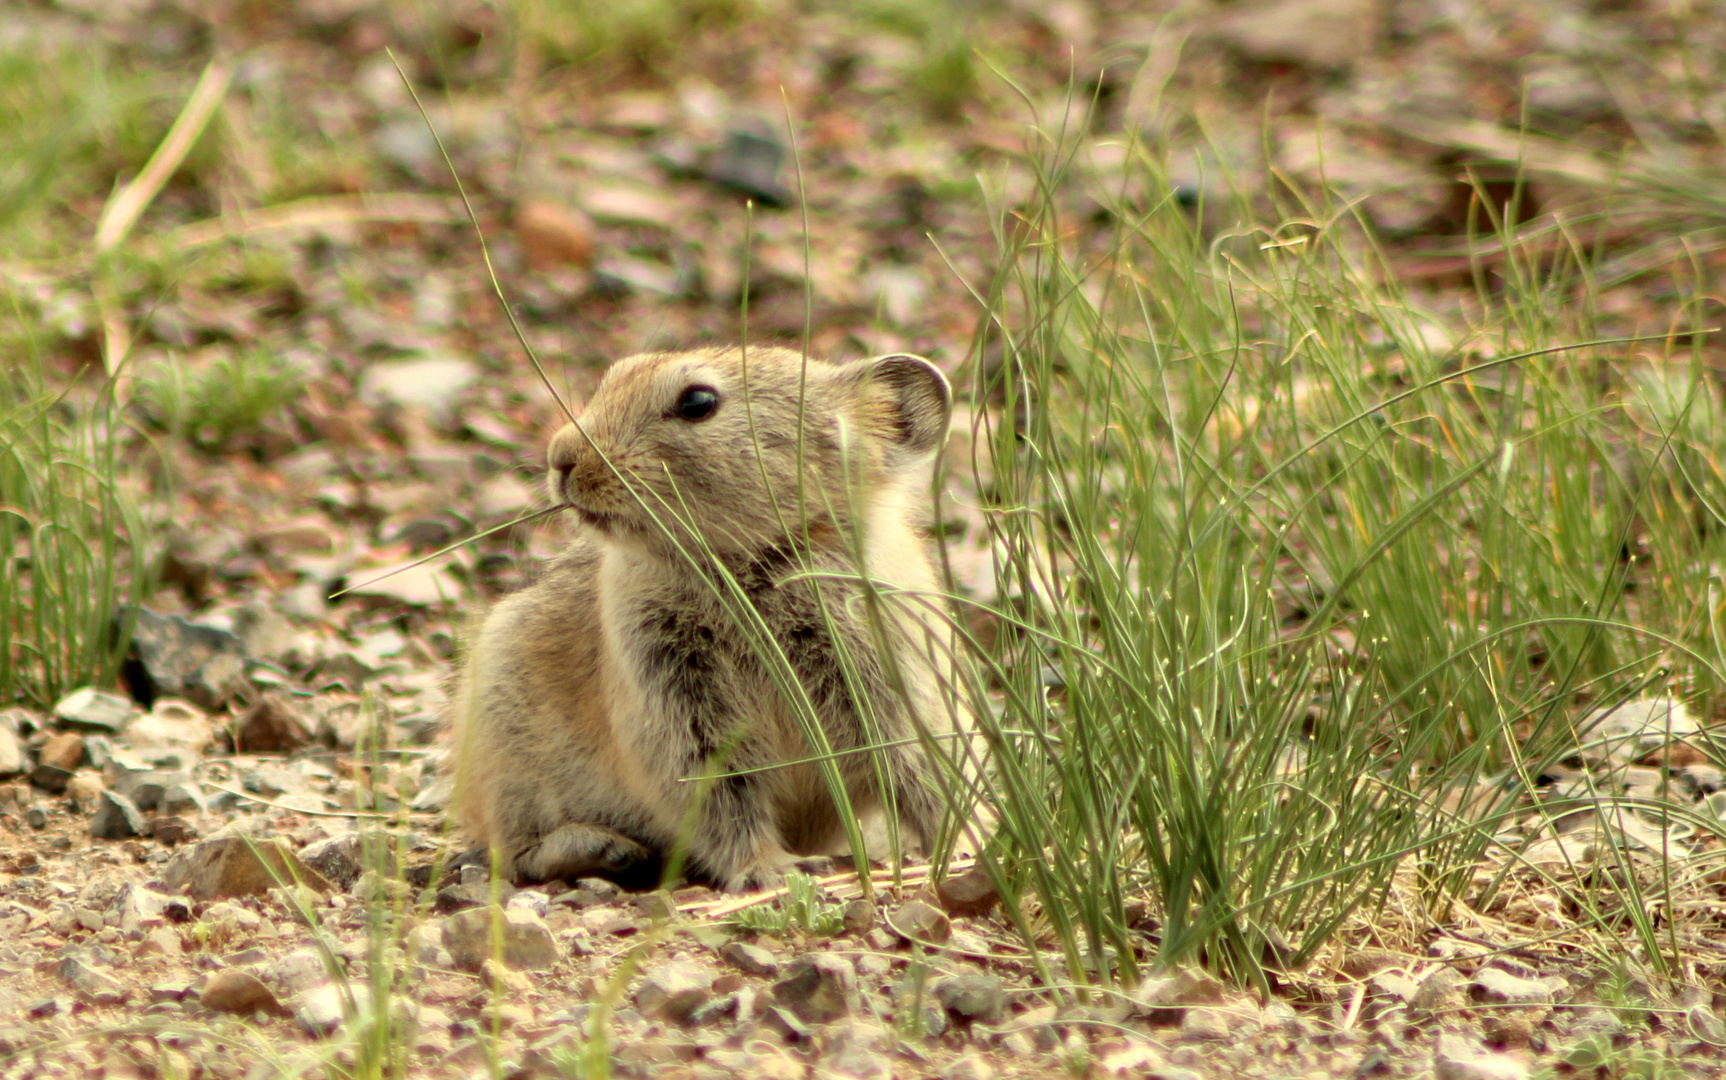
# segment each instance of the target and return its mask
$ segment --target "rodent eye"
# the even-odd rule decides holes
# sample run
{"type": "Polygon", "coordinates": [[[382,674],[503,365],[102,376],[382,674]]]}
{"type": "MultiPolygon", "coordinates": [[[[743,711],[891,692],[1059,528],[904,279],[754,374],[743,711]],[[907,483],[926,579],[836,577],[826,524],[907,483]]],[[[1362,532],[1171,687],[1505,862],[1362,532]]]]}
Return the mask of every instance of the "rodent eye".
{"type": "Polygon", "coordinates": [[[675,407],[675,413],[679,418],[691,422],[699,422],[711,417],[719,405],[719,395],[712,387],[696,385],[688,387],[683,390],[675,407]]]}

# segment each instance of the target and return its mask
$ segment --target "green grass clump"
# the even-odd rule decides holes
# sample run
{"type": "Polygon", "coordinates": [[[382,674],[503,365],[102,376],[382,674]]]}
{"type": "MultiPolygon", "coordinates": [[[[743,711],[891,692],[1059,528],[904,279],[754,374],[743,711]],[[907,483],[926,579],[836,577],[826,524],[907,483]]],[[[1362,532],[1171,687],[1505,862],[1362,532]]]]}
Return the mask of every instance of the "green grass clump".
{"type": "Polygon", "coordinates": [[[172,355],[147,366],[140,377],[139,399],[157,426],[208,451],[221,451],[255,430],[267,419],[281,412],[305,383],[301,372],[262,350],[250,349],[222,355],[196,366],[172,355]]]}
{"type": "Polygon", "coordinates": [[[523,31],[550,56],[561,60],[582,60],[614,54],[648,69],[668,61],[693,33],[738,22],[754,12],[757,0],[538,0],[517,9],[523,31]]]}
{"type": "Polygon", "coordinates": [[[123,614],[150,594],[154,579],[154,530],[139,499],[122,483],[116,432],[121,423],[112,395],[112,383],[57,392],[46,384],[40,362],[25,361],[0,372],[0,633],[0,705],[22,700],[44,708],[77,686],[112,684],[130,636],[130,619],[123,614]]]}
{"type": "MultiPolygon", "coordinates": [[[[1535,776],[1576,747],[1575,721],[1591,703],[1670,689],[1706,708],[1721,691],[1718,566],[1726,548],[1726,435],[1691,308],[1660,337],[1606,341],[1595,314],[1597,257],[1584,247],[1538,261],[1515,251],[1448,348],[1431,344],[1440,317],[1397,288],[1368,232],[1347,209],[1290,188],[1275,206],[1241,205],[1242,230],[1212,237],[1172,198],[1154,147],[1126,146],[1124,171],[1101,184],[1078,161],[1079,137],[1048,132],[1035,155],[1030,198],[993,210],[1000,262],[983,284],[971,396],[996,570],[995,638],[974,647],[988,682],[973,692],[995,760],[976,786],[1000,824],[986,853],[1028,938],[1059,943],[1071,980],[1133,980],[1144,964],[1198,961],[1251,982],[1306,963],[1360,907],[1381,904],[1399,879],[1435,919],[1461,895],[1494,833],[1528,812],[1535,776]],[[1080,192],[1108,212],[1102,227],[1063,216],[1080,192]],[[1149,897],[1150,920],[1128,920],[1128,899],[1149,897]]],[[[1628,874],[1599,876],[1583,917],[1654,965],[1669,953],[1628,874]]]]}

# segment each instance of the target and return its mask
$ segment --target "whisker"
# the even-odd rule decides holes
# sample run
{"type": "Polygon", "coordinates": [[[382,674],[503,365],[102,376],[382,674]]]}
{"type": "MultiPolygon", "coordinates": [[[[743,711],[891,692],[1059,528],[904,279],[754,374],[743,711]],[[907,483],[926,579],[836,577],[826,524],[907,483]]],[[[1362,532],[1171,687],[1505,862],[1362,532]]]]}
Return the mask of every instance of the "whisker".
{"type": "Polygon", "coordinates": [[[567,503],[560,503],[528,514],[498,525],[446,546],[421,558],[366,581],[348,586],[329,595],[328,599],[333,600],[352,592],[372,585],[441,557],[483,538],[518,525],[529,522],[572,507],[567,503]]]}

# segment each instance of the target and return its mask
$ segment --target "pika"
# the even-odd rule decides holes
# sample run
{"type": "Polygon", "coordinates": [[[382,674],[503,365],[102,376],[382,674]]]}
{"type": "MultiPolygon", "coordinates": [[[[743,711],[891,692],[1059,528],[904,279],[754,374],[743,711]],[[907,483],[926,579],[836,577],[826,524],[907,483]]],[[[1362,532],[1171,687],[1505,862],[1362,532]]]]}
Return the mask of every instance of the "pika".
{"type": "Polygon", "coordinates": [[[684,841],[689,872],[734,892],[773,883],[800,857],[838,850],[843,823],[806,731],[816,722],[856,812],[893,809],[903,830],[929,851],[945,813],[932,746],[969,724],[953,684],[952,643],[922,529],[930,464],[948,432],[952,392],[938,368],[910,354],[835,365],[778,348],[633,355],[610,366],[582,415],[555,435],[548,450],[550,494],[581,518],[578,536],[535,584],[495,605],[479,629],[454,695],[457,812],[472,840],[493,850],[503,873],[519,881],[545,881],[652,865],[684,841]]]}

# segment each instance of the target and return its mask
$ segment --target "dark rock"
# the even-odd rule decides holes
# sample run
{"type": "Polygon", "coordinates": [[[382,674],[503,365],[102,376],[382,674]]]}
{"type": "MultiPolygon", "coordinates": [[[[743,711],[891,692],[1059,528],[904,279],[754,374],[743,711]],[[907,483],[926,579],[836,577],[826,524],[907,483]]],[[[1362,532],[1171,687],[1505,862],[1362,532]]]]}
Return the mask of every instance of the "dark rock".
{"type": "Polygon", "coordinates": [[[161,812],[172,814],[182,814],[208,811],[208,805],[196,781],[188,781],[169,784],[163,793],[158,808],[161,812]]]}
{"type": "Polygon", "coordinates": [[[207,1008],[217,1011],[249,1015],[261,1011],[277,1016],[285,1012],[274,993],[257,977],[243,970],[229,968],[215,973],[206,984],[200,994],[200,1003],[207,1008]]]}
{"type": "Polygon", "coordinates": [[[71,771],[51,765],[39,764],[31,772],[31,782],[37,787],[54,794],[58,794],[64,792],[74,775],[71,771]]]}
{"type": "Polygon", "coordinates": [[[264,694],[242,712],[233,725],[236,753],[288,753],[309,744],[315,735],[315,726],[287,696],[273,692],[264,694]]]}
{"type": "Polygon", "coordinates": [[[73,692],[55,705],[53,714],[63,728],[113,735],[120,734],[135,711],[131,701],[119,695],[101,692],[91,687],[85,687],[73,692]]]}
{"type": "Polygon", "coordinates": [[[223,707],[244,685],[244,652],[238,637],[224,629],[192,622],[176,615],[164,616],[139,608],[131,646],[137,664],[130,669],[134,677],[140,677],[143,685],[132,685],[134,697],[149,703],[162,696],[184,697],[208,711],[223,707]]]}
{"type": "Polygon", "coordinates": [[[228,836],[205,840],[179,853],[167,866],[163,877],[167,887],[174,891],[189,887],[191,896],[200,899],[213,899],[247,895],[263,895],[270,889],[297,882],[324,893],[331,891],[331,884],[314,870],[307,866],[280,840],[252,840],[242,837],[228,836]]]}
{"type": "MultiPolygon", "coordinates": [[[[359,832],[350,832],[308,845],[299,852],[300,859],[344,890],[350,890],[365,869],[364,839],[359,832]]],[[[386,870],[393,874],[393,858],[386,870]]]]}
{"type": "Polygon", "coordinates": [[[781,208],[791,204],[792,196],[780,176],[787,153],[784,144],[763,124],[755,130],[737,129],[730,132],[709,163],[706,174],[710,181],[751,198],[765,206],[781,208]]]}
{"type": "Polygon", "coordinates": [[[981,866],[975,866],[961,875],[946,877],[936,886],[936,894],[941,907],[950,915],[956,917],[974,917],[984,915],[998,905],[1000,897],[987,872],[981,866]]]}
{"type": "Polygon", "coordinates": [[[852,1014],[858,1003],[855,970],[849,962],[836,954],[816,952],[799,957],[790,966],[785,977],[772,985],[771,995],[774,1003],[790,1011],[806,1024],[824,1023],[852,1014]]]}
{"type": "Polygon", "coordinates": [[[146,822],[137,805],[124,795],[112,790],[105,790],[100,793],[90,827],[91,834],[94,838],[116,840],[145,835],[147,830],[146,822]]]}
{"type": "Polygon", "coordinates": [[[998,1023],[1006,1011],[1006,996],[1003,981],[994,976],[979,974],[965,974],[941,979],[934,983],[929,993],[950,1012],[968,1020],[990,1024],[998,1023]]]}

